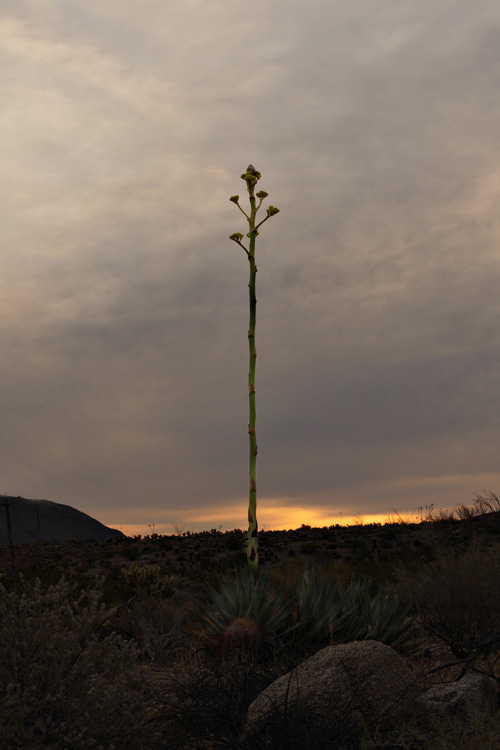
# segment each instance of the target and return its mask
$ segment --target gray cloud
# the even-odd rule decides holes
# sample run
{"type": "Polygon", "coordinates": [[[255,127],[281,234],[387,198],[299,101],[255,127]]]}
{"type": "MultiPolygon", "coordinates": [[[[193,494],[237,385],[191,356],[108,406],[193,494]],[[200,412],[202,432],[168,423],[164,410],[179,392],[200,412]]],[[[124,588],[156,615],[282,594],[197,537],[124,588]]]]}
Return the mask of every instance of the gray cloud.
{"type": "Polygon", "coordinates": [[[264,504],[305,507],[326,517],[337,512],[387,513],[392,507],[462,502],[497,478],[499,338],[498,263],[498,77],[499,13],[490,3],[409,2],[327,3],[242,3],[161,2],[85,4],[27,0],[6,4],[0,21],[2,80],[1,200],[3,233],[0,316],[3,492],[68,502],[113,524],[169,522],[168,512],[184,513],[191,526],[208,508],[225,522],[244,525],[246,484],[247,261],[227,236],[245,230],[244,219],[227,198],[245,190],[239,175],[250,160],[263,172],[262,186],[282,212],[262,228],[258,249],[257,393],[260,491],[264,504]]]}

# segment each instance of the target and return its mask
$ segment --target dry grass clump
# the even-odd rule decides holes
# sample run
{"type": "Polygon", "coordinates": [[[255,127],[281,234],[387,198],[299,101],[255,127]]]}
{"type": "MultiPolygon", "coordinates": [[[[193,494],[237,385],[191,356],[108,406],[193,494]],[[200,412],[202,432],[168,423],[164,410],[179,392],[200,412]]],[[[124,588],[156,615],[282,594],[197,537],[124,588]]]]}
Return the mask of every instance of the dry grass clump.
{"type": "Polygon", "coordinates": [[[142,659],[149,661],[158,666],[169,666],[177,657],[177,652],[185,646],[186,638],[182,630],[182,625],[185,613],[183,608],[175,601],[158,601],[157,597],[146,601],[131,602],[117,610],[106,623],[107,630],[117,633],[125,639],[136,643],[140,651],[142,659]]]}
{"type": "Polygon", "coordinates": [[[164,726],[170,740],[160,747],[196,750],[337,750],[360,747],[360,725],[354,726],[347,711],[345,717],[332,719],[327,712],[323,720],[311,716],[298,705],[290,703],[284,714],[277,708],[278,717],[265,737],[251,733],[245,720],[248,708],[255,698],[277,678],[297,666],[297,662],[290,662],[280,650],[270,655],[266,663],[255,659],[246,650],[218,660],[201,653],[193,654],[189,669],[164,678],[161,691],[166,719],[164,726]]]}
{"type": "Polygon", "coordinates": [[[437,551],[435,560],[413,572],[399,567],[399,589],[402,595],[417,611],[421,626],[430,634],[443,642],[458,659],[486,655],[500,648],[500,588],[499,583],[500,561],[500,551],[497,547],[486,548],[474,541],[465,551],[459,552],[445,548],[437,551]]]}

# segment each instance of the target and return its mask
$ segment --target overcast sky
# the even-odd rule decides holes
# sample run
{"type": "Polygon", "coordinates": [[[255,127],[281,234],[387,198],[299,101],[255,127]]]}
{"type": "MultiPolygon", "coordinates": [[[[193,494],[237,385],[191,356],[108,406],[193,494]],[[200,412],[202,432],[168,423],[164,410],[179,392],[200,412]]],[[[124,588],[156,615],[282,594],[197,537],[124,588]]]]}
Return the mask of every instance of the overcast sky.
{"type": "Polygon", "coordinates": [[[263,175],[259,185],[281,211],[261,228],[257,243],[257,360],[258,520],[265,529],[330,524],[359,513],[365,518],[471,501],[475,493],[500,490],[500,5],[494,0],[184,0],[1,0],[0,7],[0,344],[0,493],[67,503],[123,531],[173,531],[173,523],[190,530],[245,527],[247,510],[248,260],[228,236],[248,227],[229,195],[247,195],[240,175],[251,161],[263,175]]]}

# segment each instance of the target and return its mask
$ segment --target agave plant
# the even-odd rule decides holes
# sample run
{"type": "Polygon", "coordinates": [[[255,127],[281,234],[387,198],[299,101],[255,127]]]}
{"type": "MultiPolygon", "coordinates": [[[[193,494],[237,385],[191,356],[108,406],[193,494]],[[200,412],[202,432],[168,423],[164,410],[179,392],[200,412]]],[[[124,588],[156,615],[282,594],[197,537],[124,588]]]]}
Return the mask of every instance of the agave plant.
{"type": "Polygon", "coordinates": [[[414,636],[413,621],[408,615],[408,610],[397,596],[380,588],[375,594],[371,593],[371,580],[359,581],[353,575],[345,590],[340,581],[334,581],[330,578],[321,578],[316,574],[306,571],[296,590],[292,594],[294,605],[291,624],[284,632],[285,636],[305,644],[312,643],[319,645],[369,639],[377,640],[399,650],[405,650],[414,636]]]}
{"type": "Polygon", "coordinates": [[[341,629],[351,613],[352,607],[343,599],[340,581],[334,582],[331,578],[321,579],[317,574],[306,571],[296,590],[292,595],[294,599],[294,609],[291,627],[287,630],[286,635],[296,640],[307,643],[316,642],[320,644],[333,642],[334,637],[341,629]]]}
{"type": "Polygon", "coordinates": [[[372,582],[368,579],[362,581],[356,580],[353,574],[343,597],[351,615],[344,621],[338,634],[342,641],[359,640],[377,640],[399,651],[407,651],[411,649],[415,637],[414,618],[409,617],[409,609],[397,595],[380,587],[375,593],[371,593],[372,582]]]}
{"type": "Polygon", "coordinates": [[[254,648],[286,630],[289,624],[294,604],[293,600],[286,600],[284,595],[286,582],[284,582],[272,593],[269,587],[269,571],[262,571],[256,579],[250,566],[236,569],[235,576],[227,575],[220,578],[218,582],[205,588],[204,599],[191,613],[194,619],[201,624],[212,639],[204,639],[206,643],[219,647],[223,650],[246,640],[254,648]]]}
{"type": "Polygon", "coordinates": [[[269,571],[262,572],[256,581],[248,567],[236,570],[236,579],[226,575],[219,582],[205,589],[205,601],[191,613],[202,626],[209,638],[204,638],[205,643],[226,652],[232,648],[255,649],[274,636],[303,647],[313,644],[318,646],[369,639],[380,641],[400,651],[408,650],[414,637],[413,621],[408,615],[408,610],[397,596],[381,588],[372,594],[370,580],[360,581],[353,576],[345,590],[340,582],[307,571],[295,589],[287,592],[285,580],[272,594],[269,589],[269,571]]]}

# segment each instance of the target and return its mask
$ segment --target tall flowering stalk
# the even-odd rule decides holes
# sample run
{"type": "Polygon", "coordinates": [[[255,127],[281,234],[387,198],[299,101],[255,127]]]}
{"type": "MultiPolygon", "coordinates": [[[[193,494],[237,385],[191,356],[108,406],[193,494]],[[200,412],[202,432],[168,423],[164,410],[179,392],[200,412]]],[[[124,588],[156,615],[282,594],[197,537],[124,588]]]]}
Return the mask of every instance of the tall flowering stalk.
{"type": "Polygon", "coordinates": [[[257,536],[258,528],[256,511],[257,507],[256,463],[257,455],[256,428],[256,396],[255,389],[256,353],[255,338],[256,316],[256,275],[255,246],[259,227],[272,216],[278,213],[279,209],[273,206],[269,206],[266,211],[266,215],[260,222],[256,224],[256,215],[268,193],[262,190],[255,194],[255,188],[262,175],[250,164],[241,178],[245,180],[249,196],[250,206],[249,215],[240,205],[238,195],[231,196],[230,201],[236,204],[248,221],[249,230],[246,236],[249,240],[247,249],[243,244],[244,235],[240,233],[234,233],[229,237],[243,249],[247,256],[250,265],[249,296],[250,313],[248,334],[249,350],[248,392],[249,400],[249,420],[248,424],[249,444],[249,496],[248,519],[249,526],[248,535],[247,557],[249,565],[256,577],[258,564],[257,536]]]}

